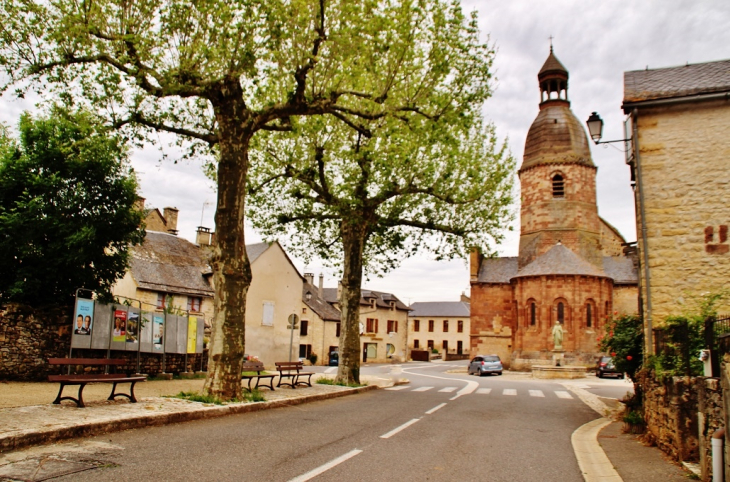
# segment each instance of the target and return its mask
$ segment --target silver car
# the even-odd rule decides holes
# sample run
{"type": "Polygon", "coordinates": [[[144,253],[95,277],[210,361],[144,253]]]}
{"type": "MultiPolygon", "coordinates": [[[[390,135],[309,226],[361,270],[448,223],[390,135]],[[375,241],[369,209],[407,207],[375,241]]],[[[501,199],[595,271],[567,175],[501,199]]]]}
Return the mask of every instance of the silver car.
{"type": "Polygon", "coordinates": [[[495,373],[502,376],[503,367],[499,356],[495,355],[479,355],[472,359],[468,367],[468,374],[475,374],[481,376],[485,374],[490,374],[495,373]]]}

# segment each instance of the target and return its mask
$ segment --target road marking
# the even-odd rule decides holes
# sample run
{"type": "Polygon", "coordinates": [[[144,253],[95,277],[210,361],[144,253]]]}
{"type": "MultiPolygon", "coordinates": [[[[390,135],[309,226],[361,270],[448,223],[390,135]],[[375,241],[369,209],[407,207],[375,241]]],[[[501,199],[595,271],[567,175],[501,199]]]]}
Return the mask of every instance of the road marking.
{"type": "Polygon", "coordinates": [[[517,394],[517,393],[516,389],[504,389],[502,394],[506,396],[516,396],[517,394]]]}
{"type": "Polygon", "coordinates": [[[341,463],[363,452],[363,450],[355,449],[311,471],[294,478],[288,482],[304,482],[309,480],[319,475],[341,463]]]}
{"type": "Polygon", "coordinates": [[[439,392],[450,393],[456,390],[458,388],[456,387],[446,387],[440,390],[439,391],[439,392]]]}
{"type": "Polygon", "coordinates": [[[418,392],[425,392],[435,387],[429,386],[422,386],[424,387],[420,387],[413,390],[411,391],[418,392]]]}
{"type": "Polygon", "coordinates": [[[325,369],[324,373],[327,374],[331,374],[336,372],[338,368],[336,367],[330,367],[326,369],[325,369]]]}
{"type": "Polygon", "coordinates": [[[425,412],[427,414],[431,414],[435,412],[441,408],[447,405],[446,403],[443,403],[425,412]]]}
{"type": "Polygon", "coordinates": [[[566,399],[573,399],[573,397],[566,391],[555,391],[555,393],[559,398],[566,399]]]}
{"type": "Polygon", "coordinates": [[[413,419],[385,434],[380,436],[380,438],[386,439],[391,437],[396,434],[413,424],[419,421],[421,419],[413,419]]]}
{"type": "Polygon", "coordinates": [[[387,390],[395,391],[402,390],[408,388],[410,388],[406,385],[399,385],[401,386],[397,386],[386,388],[384,389],[387,390]]]}
{"type": "Polygon", "coordinates": [[[490,388],[480,388],[475,392],[478,394],[488,394],[493,390],[490,388]]]}
{"type": "Polygon", "coordinates": [[[535,397],[543,397],[545,396],[543,392],[540,390],[529,390],[529,392],[530,396],[535,397]]]}

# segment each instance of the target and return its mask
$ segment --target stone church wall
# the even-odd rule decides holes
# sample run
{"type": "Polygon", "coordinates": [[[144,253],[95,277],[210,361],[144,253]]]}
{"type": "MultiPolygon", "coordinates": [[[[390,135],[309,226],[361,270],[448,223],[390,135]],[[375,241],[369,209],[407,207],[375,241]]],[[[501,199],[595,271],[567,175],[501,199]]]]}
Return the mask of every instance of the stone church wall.
{"type": "MultiPolygon", "coordinates": [[[[730,127],[730,108],[725,100],[640,110],[638,120],[639,142],[647,229],[649,262],[652,292],[651,299],[655,324],[661,323],[665,317],[683,310],[680,304],[702,293],[719,291],[730,277],[730,240],[727,235],[730,218],[727,201],[728,187],[730,183],[730,157],[728,153],[727,132],[730,127]]],[[[720,311],[730,311],[727,303],[720,311]]]]}
{"type": "Polygon", "coordinates": [[[479,354],[495,354],[499,355],[505,367],[508,368],[512,350],[513,305],[512,300],[512,286],[508,284],[473,284],[471,288],[471,324],[470,355],[475,356],[479,354]]]}

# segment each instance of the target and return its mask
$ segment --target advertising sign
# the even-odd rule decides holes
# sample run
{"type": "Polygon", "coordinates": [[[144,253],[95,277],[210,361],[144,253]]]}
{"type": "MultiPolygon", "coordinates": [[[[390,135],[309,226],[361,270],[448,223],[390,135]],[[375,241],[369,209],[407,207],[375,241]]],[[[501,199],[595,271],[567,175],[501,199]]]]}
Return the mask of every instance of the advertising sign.
{"type": "Polygon", "coordinates": [[[92,300],[78,299],[76,306],[76,314],[73,334],[78,335],[90,336],[92,328],[93,319],[94,303],[92,300]]]}
{"type": "Polygon", "coordinates": [[[112,342],[126,342],[126,330],[127,312],[123,310],[114,310],[114,322],[112,334],[112,342]]]}
{"type": "Polygon", "coordinates": [[[188,320],[187,353],[196,353],[197,328],[197,324],[198,322],[196,317],[190,316],[188,320]]]}
{"type": "Polygon", "coordinates": [[[152,331],[153,349],[156,351],[163,351],[164,331],[164,319],[162,315],[153,315],[153,324],[152,331]]]}
{"type": "Polygon", "coordinates": [[[126,343],[137,343],[139,335],[140,322],[140,318],[139,313],[130,312],[128,313],[128,317],[126,325],[126,343]]]}

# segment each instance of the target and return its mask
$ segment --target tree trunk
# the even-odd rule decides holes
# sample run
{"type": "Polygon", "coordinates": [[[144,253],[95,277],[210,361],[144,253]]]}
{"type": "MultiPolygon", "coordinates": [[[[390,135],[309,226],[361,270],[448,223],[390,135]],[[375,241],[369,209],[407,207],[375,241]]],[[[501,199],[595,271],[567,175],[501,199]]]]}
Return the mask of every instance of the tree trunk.
{"type": "Polygon", "coordinates": [[[336,380],[342,382],[360,384],[360,321],[359,317],[360,295],[363,268],[362,259],[366,240],[365,229],[361,226],[352,225],[346,220],[341,223],[341,233],[343,242],[344,260],[342,286],[342,292],[339,300],[341,311],[341,316],[344,327],[341,331],[339,343],[340,356],[338,372],[336,380]]]}
{"type": "Polygon", "coordinates": [[[215,292],[214,303],[214,315],[209,353],[208,374],[204,387],[205,393],[224,399],[242,399],[241,371],[245,349],[245,312],[247,292],[252,280],[251,268],[245,248],[244,229],[244,215],[246,184],[249,164],[248,152],[252,131],[247,127],[248,113],[240,98],[240,85],[228,85],[230,97],[214,103],[214,109],[219,127],[219,142],[220,156],[218,168],[218,187],[217,208],[215,217],[216,233],[212,259],[213,279],[215,292]]]}

